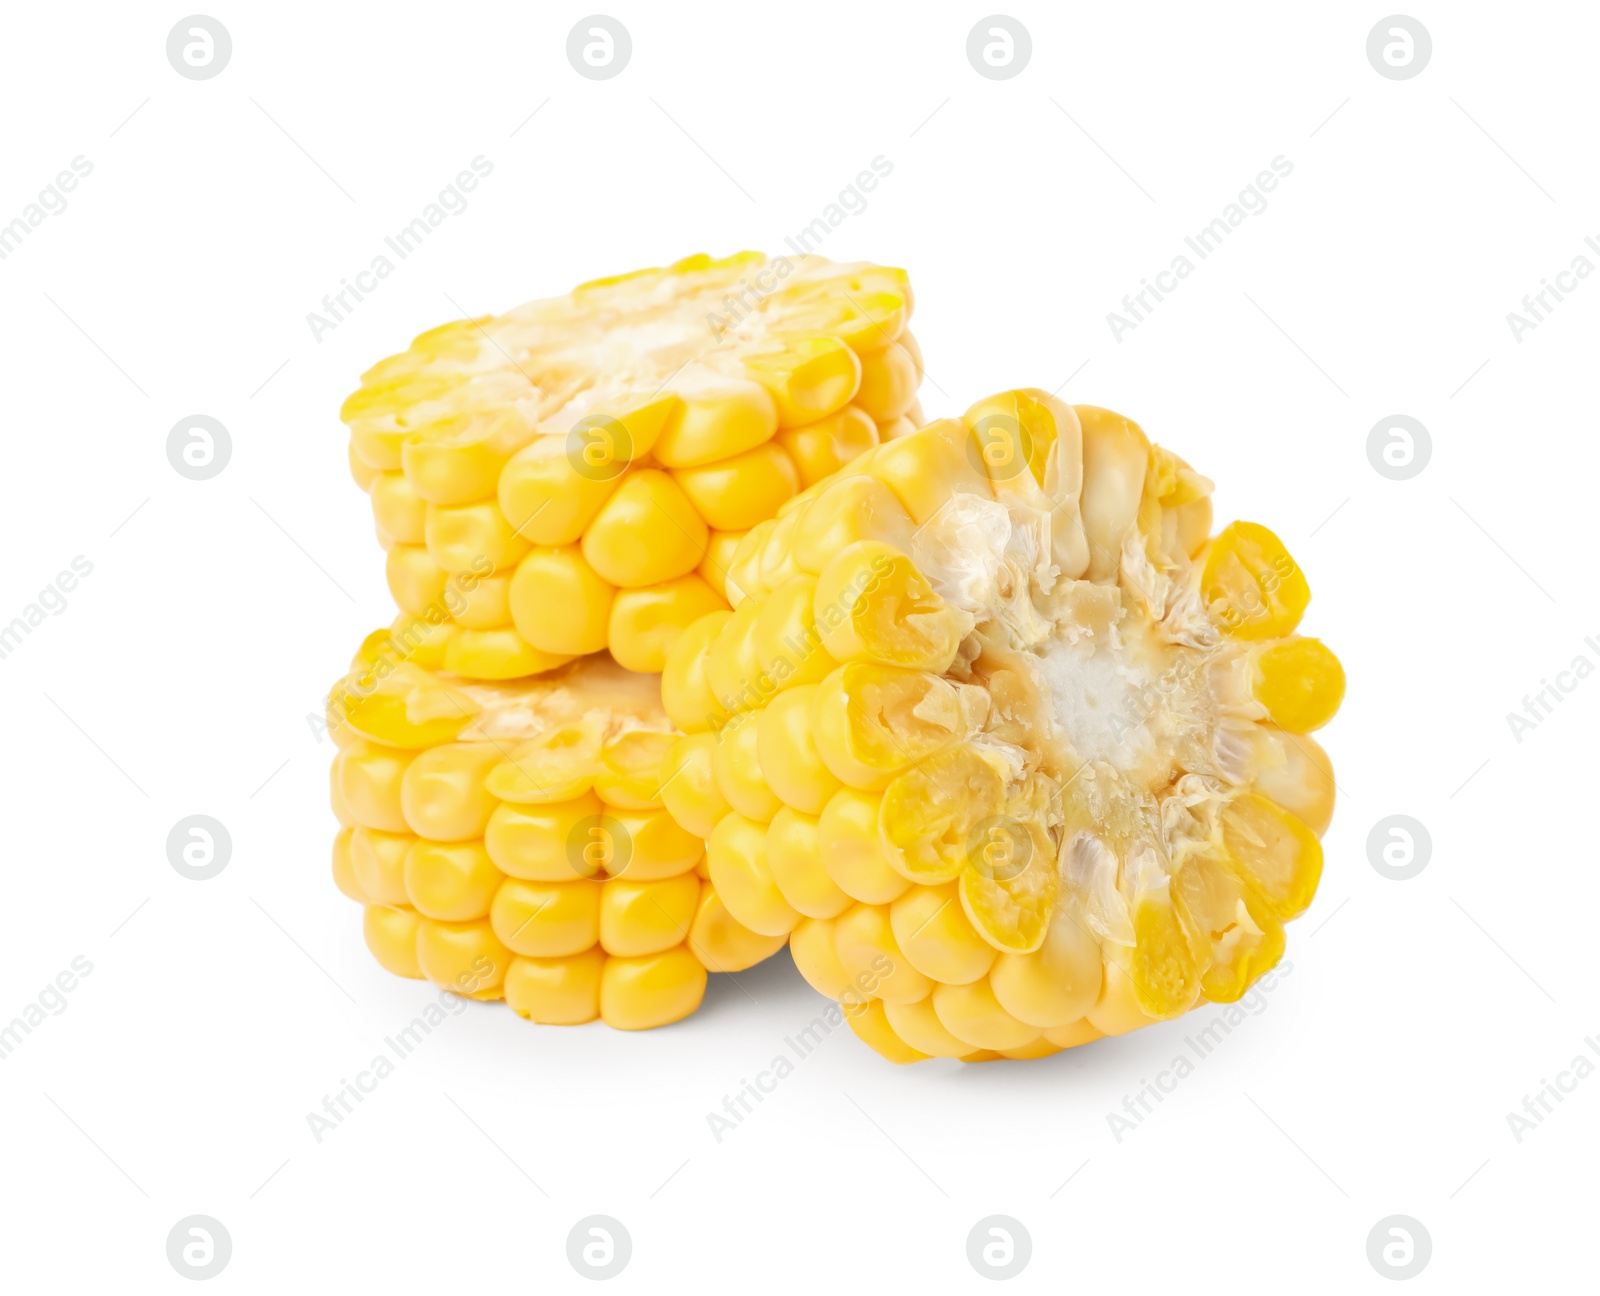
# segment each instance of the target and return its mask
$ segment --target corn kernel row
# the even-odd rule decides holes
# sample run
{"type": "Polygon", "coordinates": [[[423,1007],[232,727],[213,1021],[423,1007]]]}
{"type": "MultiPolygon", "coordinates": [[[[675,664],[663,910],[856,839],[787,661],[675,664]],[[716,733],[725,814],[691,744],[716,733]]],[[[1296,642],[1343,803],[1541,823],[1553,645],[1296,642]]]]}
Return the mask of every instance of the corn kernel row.
{"type": "Polygon", "coordinates": [[[374,365],[344,405],[352,472],[371,500],[391,593],[404,614],[444,621],[444,665],[458,676],[485,679],[522,678],[604,649],[629,670],[658,673],[679,633],[703,614],[728,607],[723,586],[729,558],[744,534],[798,493],[887,439],[905,435],[919,420],[920,353],[906,325],[913,304],[909,284],[899,269],[746,253],[715,261],[705,256],[582,286],[564,297],[530,303],[503,316],[459,321],[417,337],[409,350],[374,365]]]}
{"type": "Polygon", "coordinates": [[[1204,1000],[1234,1001],[1283,954],[1284,925],[1312,901],[1335,792],[1327,756],[1307,734],[1332,718],[1344,691],[1340,663],[1320,642],[1294,633],[1310,596],[1303,573],[1267,528],[1238,522],[1211,537],[1211,484],[1121,416],[1025,389],[982,400],[965,414],[889,440],[787,502],[736,547],[726,587],[731,610],[711,612],[684,632],[664,664],[662,702],[679,730],[662,777],[663,802],[682,827],[707,840],[707,874],[731,915],[754,933],[788,940],[798,968],[817,989],[843,1002],[856,1033],[891,1059],[1034,1057],[1180,1014],[1204,1000]]]}
{"type": "Polygon", "coordinates": [[[329,694],[328,724],[339,748],[332,770],[331,801],[341,827],[333,848],[333,874],[339,889],[365,907],[364,933],[373,955],[387,971],[453,988],[470,983],[473,998],[499,999],[537,1023],[574,1024],[599,1018],[618,1028],[640,1029],[676,1021],[699,1006],[709,971],[738,971],[776,952],[784,940],[752,933],[731,917],[705,873],[703,842],[680,827],[661,807],[658,769],[674,735],[660,706],[657,679],[625,672],[602,653],[532,680],[506,683],[465,680],[436,670],[437,631],[422,622],[370,635],[346,675],[329,694]]]}

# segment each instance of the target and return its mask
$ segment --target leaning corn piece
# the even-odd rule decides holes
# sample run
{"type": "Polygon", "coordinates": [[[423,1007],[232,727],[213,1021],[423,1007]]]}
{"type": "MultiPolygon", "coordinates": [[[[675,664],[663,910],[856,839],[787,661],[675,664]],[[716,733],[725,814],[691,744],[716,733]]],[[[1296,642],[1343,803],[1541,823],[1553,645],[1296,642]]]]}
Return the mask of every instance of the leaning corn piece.
{"type": "Polygon", "coordinates": [[[797,966],[817,989],[841,1001],[857,1034],[890,1059],[1035,1057],[1181,1014],[1203,1001],[1234,1001],[1283,954],[1285,925],[1312,901],[1335,792],[1327,756],[1308,735],[1336,712],[1345,684],[1338,660],[1318,641],[1295,633],[1310,594],[1301,570],[1266,527],[1236,522],[1212,537],[1211,484],[1121,416],[1026,390],[1007,392],[882,445],[792,500],[738,544],[726,589],[732,606],[689,627],[666,661],[662,699],[682,731],[664,769],[662,799],[684,828],[707,838],[707,872],[733,917],[757,933],[788,937],[797,966]]]}
{"type": "Polygon", "coordinates": [[[364,936],[375,958],[389,971],[485,999],[502,999],[536,1023],[577,1024],[598,1018],[623,1029],[649,1028],[680,1019],[698,1007],[711,971],[739,971],[777,951],[784,939],[755,933],[733,919],[704,875],[702,842],[676,824],[662,808],[657,774],[674,735],[660,704],[658,677],[628,673],[602,653],[533,679],[508,683],[467,680],[441,671],[447,639],[425,621],[402,617],[391,630],[371,635],[328,701],[328,726],[340,748],[332,770],[332,803],[342,828],[334,844],[333,871],[338,888],[365,907],[364,936]]]}
{"type": "Polygon", "coordinates": [[[502,316],[456,321],[417,337],[408,351],[375,364],[344,404],[353,476],[370,496],[392,594],[402,611],[449,624],[443,660],[460,677],[518,679],[605,649],[630,671],[658,672],[680,632],[705,613],[727,607],[722,583],[737,540],[791,497],[917,420],[921,356],[906,326],[913,300],[902,270],[746,253],[716,261],[705,256],[581,286],[564,297],[530,303],[502,316]]]}

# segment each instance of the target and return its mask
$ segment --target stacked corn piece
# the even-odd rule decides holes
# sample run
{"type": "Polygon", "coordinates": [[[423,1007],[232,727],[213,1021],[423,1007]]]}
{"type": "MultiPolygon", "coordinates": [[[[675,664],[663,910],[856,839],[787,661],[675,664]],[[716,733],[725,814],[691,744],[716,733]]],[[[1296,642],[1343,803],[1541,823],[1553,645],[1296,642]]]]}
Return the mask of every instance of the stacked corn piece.
{"type": "Polygon", "coordinates": [[[708,874],[731,915],[757,933],[788,936],[796,964],[816,989],[841,1001],[856,1033],[891,1060],[1030,1058],[1176,1016],[1204,1001],[1233,1002],[1283,954],[1284,924],[1308,907],[1318,882],[1335,789],[1326,755],[1307,734],[1332,718],[1344,691],[1342,667],[1320,641],[1294,634],[1310,596],[1304,575],[1266,527],[1237,522],[1211,537],[1211,484],[1121,416],[1028,390],[1005,393],[883,445],[790,501],[738,545],[727,585],[734,610],[707,615],[679,640],[662,676],[666,711],[682,731],[663,777],[664,803],[682,825],[708,839],[708,874]]]}
{"type": "Polygon", "coordinates": [[[703,872],[703,843],[677,826],[661,807],[657,774],[674,736],[660,703],[658,677],[629,673],[600,653],[539,677],[513,682],[471,681],[442,672],[445,636],[420,619],[408,627],[371,635],[329,698],[328,725],[340,748],[332,772],[332,803],[341,826],[332,855],[336,885],[365,908],[365,941],[383,968],[481,999],[500,999],[536,1023],[575,1024],[599,1018],[619,1029],[647,1028],[678,1020],[698,1007],[711,971],[737,971],[775,953],[784,939],[753,934],[729,916],[703,872]]]}
{"type": "Polygon", "coordinates": [[[457,675],[481,679],[518,679],[607,648],[629,670],[658,673],[676,636],[703,614],[727,607],[722,588],[728,560],[743,534],[796,494],[881,441],[913,430],[922,362],[906,324],[913,302],[903,271],[749,253],[715,261],[700,255],[667,267],[585,284],[567,296],[528,304],[503,316],[459,321],[419,336],[409,350],[374,365],[344,405],[353,475],[371,498],[390,588],[402,612],[446,624],[445,665],[457,675]]]}

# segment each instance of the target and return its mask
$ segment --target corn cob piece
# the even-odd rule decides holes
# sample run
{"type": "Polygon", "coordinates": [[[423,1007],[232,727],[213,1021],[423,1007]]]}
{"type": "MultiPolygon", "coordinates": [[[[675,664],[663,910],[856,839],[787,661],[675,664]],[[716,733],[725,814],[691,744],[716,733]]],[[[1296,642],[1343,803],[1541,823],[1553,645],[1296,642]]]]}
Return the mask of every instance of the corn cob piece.
{"type": "Polygon", "coordinates": [[[904,272],[871,265],[745,253],[715,261],[706,256],[583,285],[564,297],[533,302],[502,316],[457,321],[419,336],[407,351],[377,363],[344,405],[352,474],[370,497],[391,591],[402,611],[449,625],[444,661],[456,675],[484,679],[522,678],[604,649],[630,671],[658,673],[681,630],[707,612],[726,608],[725,567],[738,538],[796,494],[917,420],[921,356],[906,326],[913,302],[904,272]]]}
{"type": "Polygon", "coordinates": [[[660,705],[658,677],[627,672],[601,653],[538,677],[511,683],[467,680],[441,671],[444,638],[436,627],[403,616],[392,629],[371,635],[328,699],[328,726],[339,748],[332,770],[332,804],[341,826],[333,850],[333,873],[339,889],[363,906],[366,943],[383,968],[485,999],[502,999],[526,1019],[554,1025],[600,1020],[634,1030],[676,1021],[699,1006],[709,971],[738,971],[776,952],[784,938],[755,934],[731,917],[703,871],[703,843],[676,824],[661,806],[658,775],[674,733],[660,705]]]}
{"type": "Polygon", "coordinates": [[[1021,389],[980,401],[964,414],[889,439],[837,474],[797,495],[738,544],[727,587],[731,607],[690,626],[669,655],[661,685],[666,711],[681,731],[664,771],[663,801],[684,827],[707,838],[707,873],[733,916],[756,933],[788,936],[795,961],[812,986],[843,1003],[856,1034],[891,1060],[1033,1058],[1182,1014],[1203,1001],[1236,1001],[1284,952],[1284,925],[1311,903],[1335,792],[1327,756],[1308,733],[1330,720],[1343,696],[1343,669],[1322,642],[1295,633],[1310,594],[1303,572],[1267,528],[1238,521],[1212,536],[1211,483],[1121,415],[1021,389]]]}

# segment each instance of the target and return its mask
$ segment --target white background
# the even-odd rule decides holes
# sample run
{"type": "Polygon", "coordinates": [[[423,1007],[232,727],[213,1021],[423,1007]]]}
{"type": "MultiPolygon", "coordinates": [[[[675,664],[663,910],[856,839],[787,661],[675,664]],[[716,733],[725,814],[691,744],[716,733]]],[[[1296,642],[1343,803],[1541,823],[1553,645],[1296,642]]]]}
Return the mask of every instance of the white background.
{"type": "Polygon", "coordinates": [[[1600,635],[1593,576],[1597,282],[1590,279],[1518,343],[1505,316],[1600,235],[1594,144],[1600,14],[1580,5],[1426,6],[1433,61],[1415,80],[1382,79],[1365,57],[1375,6],[1014,5],[1034,55],[1013,81],[980,78],[964,52],[981,4],[811,3],[610,6],[633,36],[632,63],[613,81],[580,79],[564,52],[583,7],[542,4],[220,5],[233,60],[213,81],[183,80],[164,57],[171,5],[12,6],[0,50],[0,220],[10,220],[80,153],[94,171],[0,266],[6,402],[1,623],[81,553],[94,571],[0,666],[7,816],[0,910],[0,1022],[82,955],[94,970],[1,1066],[0,1281],[10,1291],[188,1291],[164,1255],[171,1225],[196,1212],[224,1222],[234,1253],[215,1290],[591,1290],[565,1259],[568,1229],[595,1212],[622,1220],[634,1246],[614,1291],[988,1291],[965,1257],[968,1230],[991,1213],[1022,1221],[1034,1250],[1014,1289],[1386,1291],[1365,1246],[1380,1217],[1416,1217],[1434,1244],[1419,1292],[1590,1282],[1600,1077],[1590,1077],[1519,1144],[1506,1117],[1597,1036],[1593,677],[1519,744],[1505,717],[1600,635]],[[1307,628],[1342,654],[1350,696],[1326,734],[1342,792],[1317,903],[1290,931],[1291,976],[1138,1129],[1115,1140],[1107,1116],[1183,1051],[1194,1017],[1035,1063],[893,1068],[841,1031],[719,1144],[705,1119],[823,1006],[784,957],[712,985],[697,1016],[652,1034],[532,1027],[496,1005],[453,1018],[319,1146],[305,1119],[430,997],[377,968],[328,872],[327,743],[306,723],[361,635],[392,617],[366,502],[348,478],[338,406],[363,369],[428,327],[695,251],[776,250],[881,153],[894,171],[820,250],[905,265],[916,285],[930,416],[1015,384],[1119,408],[1218,482],[1217,513],[1273,525],[1312,579],[1307,628]],[[446,224],[338,328],[315,342],[305,318],[480,153],[495,169],[446,224]],[[1293,175],[1139,328],[1115,340],[1105,317],[1280,154],[1293,175]],[[194,883],[168,867],[166,833],[195,812],[226,823],[235,849],[219,878],[194,883]],[[166,461],[168,429],[197,412],[230,429],[233,459],[213,481],[186,481],[166,461]],[[1367,462],[1368,430],[1400,412],[1431,430],[1433,459],[1412,481],[1386,481],[1367,462]],[[1432,861],[1409,882],[1379,876],[1365,844],[1375,822],[1398,812],[1428,826],[1432,861]]]}

